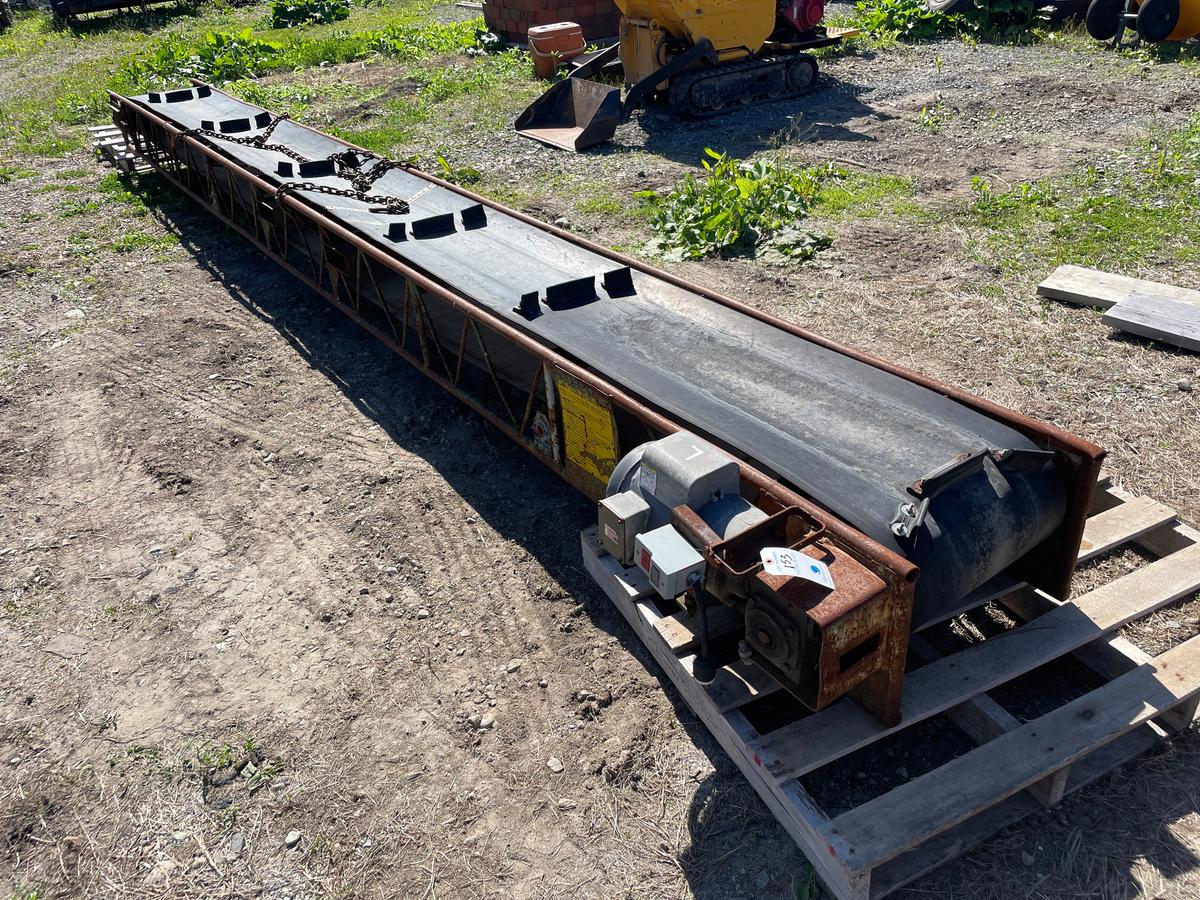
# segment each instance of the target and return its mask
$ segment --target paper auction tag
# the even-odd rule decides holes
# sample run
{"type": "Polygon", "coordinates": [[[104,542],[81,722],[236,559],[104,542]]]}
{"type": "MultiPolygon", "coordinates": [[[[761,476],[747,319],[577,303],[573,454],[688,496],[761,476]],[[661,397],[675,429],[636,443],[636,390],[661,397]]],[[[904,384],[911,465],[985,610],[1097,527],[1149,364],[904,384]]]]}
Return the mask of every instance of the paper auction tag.
{"type": "Polygon", "coordinates": [[[761,557],[764,569],[768,574],[803,578],[833,590],[834,583],[827,565],[800,552],[785,548],[768,548],[761,550],[761,557]]]}

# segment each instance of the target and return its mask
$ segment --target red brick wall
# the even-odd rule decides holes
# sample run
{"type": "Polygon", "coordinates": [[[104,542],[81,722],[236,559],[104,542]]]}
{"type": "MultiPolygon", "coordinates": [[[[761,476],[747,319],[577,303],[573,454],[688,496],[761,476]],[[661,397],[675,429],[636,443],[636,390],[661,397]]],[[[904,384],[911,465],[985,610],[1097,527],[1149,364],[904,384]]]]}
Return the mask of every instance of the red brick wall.
{"type": "Polygon", "coordinates": [[[531,26],[567,21],[579,24],[587,41],[617,36],[620,12],[611,0],[484,0],[483,8],[485,20],[489,30],[508,40],[521,43],[525,43],[527,29],[531,26]]]}

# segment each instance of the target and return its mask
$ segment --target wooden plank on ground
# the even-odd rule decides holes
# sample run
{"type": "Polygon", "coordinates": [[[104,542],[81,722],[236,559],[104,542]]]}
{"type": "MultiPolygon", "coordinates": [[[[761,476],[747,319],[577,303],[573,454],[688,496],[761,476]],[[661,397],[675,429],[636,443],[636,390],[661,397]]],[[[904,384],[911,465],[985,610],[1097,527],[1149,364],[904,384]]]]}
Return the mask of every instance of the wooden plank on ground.
{"type": "Polygon", "coordinates": [[[1083,561],[1093,558],[1159,527],[1175,520],[1175,512],[1161,503],[1145,497],[1136,497],[1091,517],[1087,520],[1078,558],[1083,561]]]}
{"type": "Polygon", "coordinates": [[[1040,616],[1037,620],[999,635],[923,667],[906,676],[902,696],[901,725],[888,729],[856,703],[845,699],[813,715],[762,736],[752,747],[763,767],[778,780],[805,774],[888,734],[942,712],[1094,640],[1123,625],[1200,588],[1200,545],[1194,545],[1143,567],[1040,616]]]}
{"type": "Polygon", "coordinates": [[[1200,353],[1200,304],[1135,293],[1109,309],[1103,317],[1103,323],[1124,332],[1200,353]]]}
{"type": "Polygon", "coordinates": [[[1019,791],[1050,773],[1151,720],[1159,712],[1177,705],[1200,693],[1200,635],[1158,656],[1152,665],[1141,667],[1015,730],[999,737],[834,819],[829,826],[830,842],[853,871],[867,871],[1019,791]]]}
{"type": "Polygon", "coordinates": [[[1057,268],[1038,288],[1038,294],[1047,298],[1081,305],[1108,309],[1132,294],[1139,293],[1196,304],[1200,304],[1200,291],[1192,290],[1071,265],[1064,265],[1057,268]]]}

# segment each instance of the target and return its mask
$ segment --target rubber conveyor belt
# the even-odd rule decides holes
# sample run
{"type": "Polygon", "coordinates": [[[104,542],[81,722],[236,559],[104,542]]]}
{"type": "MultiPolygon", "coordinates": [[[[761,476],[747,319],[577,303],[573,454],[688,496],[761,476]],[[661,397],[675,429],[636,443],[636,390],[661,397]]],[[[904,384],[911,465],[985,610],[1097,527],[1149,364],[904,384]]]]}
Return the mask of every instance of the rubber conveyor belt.
{"type": "MultiPolygon", "coordinates": [[[[373,183],[370,193],[408,199],[411,209],[405,216],[385,213],[360,200],[300,189],[295,195],[525,331],[676,416],[690,428],[713,436],[777,475],[871,537],[921,565],[914,625],[958,611],[961,599],[1045,538],[1062,520],[1066,503],[1063,485],[1051,462],[1033,472],[1001,471],[989,463],[936,497],[914,544],[893,534],[891,524],[910,484],[960,455],[983,449],[1036,450],[1033,442],[1007,425],[899,376],[816,344],[642,271],[632,271],[633,292],[611,297],[602,285],[602,276],[617,267],[614,261],[490,207],[482,227],[465,228],[458,214],[475,204],[468,198],[396,168],[373,183]],[[595,298],[553,309],[543,305],[531,320],[515,310],[524,294],[587,276],[596,276],[595,298]],[[412,222],[453,212],[455,229],[424,237],[414,234],[412,222]],[[400,220],[408,225],[404,240],[388,238],[389,225],[400,220]]],[[[187,129],[249,117],[253,126],[235,137],[259,135],[271,118],[263,109],[214,91],[202,97],[193,90],[132,98],[148,110],[187,129]]],[[[300,180],[345,189],[346,178],[277,176],[278,164],[295,162],[279,152],[213,138],[203,140],[273,184],[300,180]]],[[[284,120],[278,123],[269,140],[317,161],[346,149],[346,144],[284,120]]]]}

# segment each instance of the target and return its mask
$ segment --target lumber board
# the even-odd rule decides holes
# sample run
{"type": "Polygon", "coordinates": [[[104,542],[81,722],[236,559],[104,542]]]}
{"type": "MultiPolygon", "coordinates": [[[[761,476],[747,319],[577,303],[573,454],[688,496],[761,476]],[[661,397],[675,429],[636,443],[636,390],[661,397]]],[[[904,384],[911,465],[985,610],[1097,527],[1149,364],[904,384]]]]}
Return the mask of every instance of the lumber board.
{"type": "Polygon", "coordinates": [[[1121,331],[1192,351],[1200,352],[1200,304],[1135,293],[1108,309],[1103,318],[1103,323],[1121,331]]]}
{"type": "MultiPolygon", "coordinates": [[[[987,694],[983,693],[949,709],[946,714],[956,726],[977,744],[983,744],[1020,727],[1021,722],[987,694]]],[[[1067,767],[1029,786],[1028,790],[1043,806],[1051,807],[1061,800],[1069,767],[1067,767]]],[[[935,648],[917,634],[910,638],[910,653],[927,662],[931,662],[941,657],[935,648]]]]}
{"type": "MultiPolygon", "coordinates": [[[[1072,655],[1088,668],[1107,681],[1117,678],[1129,671],[1152,662],[1152,657],[1135,644],[1119,635],[1087,644],[1073,651],[1072,655]]],[[[1003,605],[1018,618],[1026,621],[1034,619],[1048,609],[1058,606],[1060,602],[1039,591],[1029,591],[1004,599],[1003,605]]],[[[1180,731],[1190,726],[1195,719],[1197,711],[1194,700],[1190,709],[1182,707],[1163,714],[1158,721],[1167,732],[1180,731]]]]}
{"type": "Polygon", "coordinates": [[[600,548],[594,527],[580,533],[584,567],[622,614],[691,709],[703,722],[796,843],[805,850],[819,877],[834,895],[842,900],[866,900],[869,888],[869,873],[851,874],[830,851],[823,833],[829,822],[798,784],[780,785],[767,778],[748,755],[747,746],[756,733],[745,717],[736,711],[722,715],[711,699],[659,637],[645,611],[645,604],[635,604],[619,584],[621,567],[617,564],[605,565],[603,561],[613,559],[600,548]]]}
{"type": "MultiPolygon", "coordinates": [[[[978,846],[1002,829],[1038,811],[1042,805],[1027,793],[1018,793],[956,826],[931,838],[918,847],[873,870],[871,880],[871,900],[885,896],[960,855],[978,846]]],[[[1150,726],[1142,726],[1094,751],[1070,767],[1064,793],[1069,794],[1104,776],[1117,767],[1147,752],[1161,740],[1161,736],[1150,726]]]]}
{"type": "MultiPolygon", "coordinates": [[[[655,628],[666,643],[676,654],[691,650],[699,645],[697,632],[699,628],[699,618],[681,611],[661,618],[655,628]]],[[[744,617],[739,611],[727,606],[711,606],[707,611],[709,637],[714,640],[741,631],[744,626],[744,617]]]]}
{"type": "Polygon", "coordinates": [[[1035,781],[1147,722],[1160,713],[1200,694],[1200,635],[1156,657],[1152,665],[1140,667],[1065,705],[835,818],[828,827],[830,843],[853,871],[867,871],[1027,787],[1035,781]]]}
{"type": "Polygon", "coordinates": [[[1106,309],[1120,302],[1132,294],[1139,293],[1200,305],[1200,291],[1139,279],[1072,265],[1062,265],[1038,286],[1038,294],[1047,298],[1080,305],[1106,309]]]}
{"type": "Polygon", "coordinates": [[[763,767],[777,779],[800,776],[886,735],[944,711],[1096,639],[1102,635],[1200,588],[1200,544],[1156,561],[1045,613],[1036,620],[918,669],[905,677],[900,724],[888,729],[856,703],[844,699],[807,718],[764,735],[752,746],[763,767]]]}
{"type": "Polygon", "coordinates": [[[1176,515],[1172,509],[1150,498],[1136,497],[1089,518],[1086,523],[1078,557],[1078,561],[1086,561],[1169,523],[1175,521],[1176,515]]]}

